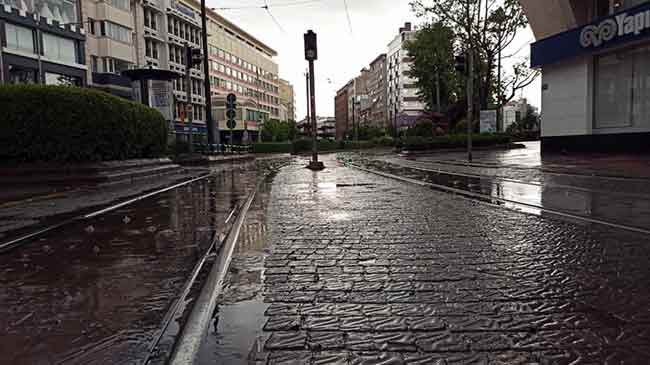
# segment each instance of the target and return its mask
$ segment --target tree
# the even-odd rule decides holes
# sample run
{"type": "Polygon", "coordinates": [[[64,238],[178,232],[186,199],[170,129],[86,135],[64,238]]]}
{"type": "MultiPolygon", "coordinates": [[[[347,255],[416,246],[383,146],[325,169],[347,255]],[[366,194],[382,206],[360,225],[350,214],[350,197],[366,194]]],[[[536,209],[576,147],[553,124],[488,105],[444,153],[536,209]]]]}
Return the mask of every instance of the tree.
{"type": "Polygon", "coordinates": [[[265,142],[284,142],[289,140],[290,132],[290,124],[287,122],[283,122],[276,119],[268,119],[264,124],[262,131],[262,140],[265,142]]]}
{"type": "Polygon", "coordinates": [[[502,58],[502,52],[511,45],[518,31],[526,27],[528,23],[522,8],[517,0],[413,0],[411,4],[413,10],[418,16],[432,19],[456,30],[456,47],[466,52],[472,51],[475,61],[475,78],[479,104],[484,110],[492,105],[498,109],[511,100],[515,96],[517,91],[529,85],[539,76],[539,72],[526,67],[526,62],[514,65],[512,74],[502,80],[500,66],[502,58]],[[494,80],[494,67],[497,63],[496,86],[494,80]]]}
{"type": "Polygon", "coordinates": [[[428,110],[441,112],[462,93],[453,67],[454,43],[455,35],[452,29],[440,22],[427,25],[416,33],[415,38],[406,44],[406,48],[413,62],[409,75],[417,80],[418,96],[425,100],[428,110]]]}

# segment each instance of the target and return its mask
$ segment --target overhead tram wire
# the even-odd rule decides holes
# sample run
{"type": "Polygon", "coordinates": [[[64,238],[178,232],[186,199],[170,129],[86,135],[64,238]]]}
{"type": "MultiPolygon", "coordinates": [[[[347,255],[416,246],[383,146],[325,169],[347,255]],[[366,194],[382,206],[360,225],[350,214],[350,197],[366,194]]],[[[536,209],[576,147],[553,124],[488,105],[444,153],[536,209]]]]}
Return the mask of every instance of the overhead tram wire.
{"type": "Polygon", "coordinates": [[[261,8],[265,9],[271,18],[282,32],[282,33],[286,34],[286,32],[282,26],[274,16],[270,10],[269,7],[267,0],[265,0],[265,5],[261,8]]]}
{"type": "Polygon", "coordinates": [[[304,1],[298,1],[294,2],[284,3],[269,4],[265,2],[267,4],[260,6],[259,5],[253,6],[227,7],[212,8],[212,10],[235,10],[258,9],[263,9],[268,10],[271,8],[289,7],[296,6],[318,3],[322,2],[322,0],[306,0],[304,1]]]}
{"type": "Polygon", "coordinates": [[[346,13],[347,20],[351,36],[352,34],[353,36],[353,31],[351,19],[347,2],[347,0],[343,0],[344,5],[346,13]]]}

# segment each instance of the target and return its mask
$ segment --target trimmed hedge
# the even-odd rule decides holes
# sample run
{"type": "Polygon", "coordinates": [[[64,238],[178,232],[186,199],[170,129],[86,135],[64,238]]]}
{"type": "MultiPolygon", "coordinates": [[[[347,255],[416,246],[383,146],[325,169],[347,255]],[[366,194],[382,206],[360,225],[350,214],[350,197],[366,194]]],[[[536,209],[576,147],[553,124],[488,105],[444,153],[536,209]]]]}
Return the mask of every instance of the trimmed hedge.
{"type": "Polygon", "coordinates": [[[0,108],[2,112],[0,142],[0,160],[4,163],[39,162],[55,161],[60,162],[88,162],[142,158],[156,158],[166,153],[168,128],[165,119],[157,110],[99,91],[82,88],[62,86],[27,85],[2,85],[0,89],[0,108]]]}
{"type": "MultiPolygon", "coordinates": [[[[451,135],[431,138],[421,137],[411,137],[403,138],[400,142],[400,146],[402,150],[413,151],[418,151],[466,147],[467,143],[467,135],[459,134],[451,135]]],[[[480,147],[484,147],[511,144],[511,136],[500,134],[478,134],[473,136],[473,146],[480,147]]]]}
{"type": "Polygon", "coordinates": [[[293,149],[293,145],[290,143],[256,143],[252,145],[252,152],[257,154],[276,153],[292,153],[293,149]]]}

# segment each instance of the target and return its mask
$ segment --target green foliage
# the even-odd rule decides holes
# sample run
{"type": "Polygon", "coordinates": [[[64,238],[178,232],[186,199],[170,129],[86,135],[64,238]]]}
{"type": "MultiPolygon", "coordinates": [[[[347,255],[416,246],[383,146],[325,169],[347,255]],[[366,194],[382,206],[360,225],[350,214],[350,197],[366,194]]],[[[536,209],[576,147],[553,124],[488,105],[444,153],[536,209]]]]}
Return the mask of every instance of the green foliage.
{"type": "MultiPolygon", "coordinates": [[[[392,138],[388,137],[379,137],[371,141],[360,141],[356,142],[352,141],[342,141],[338,142],[330,139],[322,139],[318,141],[318,146],[319,152],[324,152],[341,150],[364,149],[374,148],[380,146],[388,146],[392,145],[392,138]],[[391,143],[386,145],[378,143],[388,143],[389,140],[391,143]]],[[[301,139],[293,142],[293,147],[294,153],[310,152],[312,148],[312,139],[301,139]]]]}
{"type": "MultiPolygon", "coordinates": [[[[456,148],[462,148],[467,146],[467,135],[458,134],[457,134],[431,138],[421,137],[409,137],[403,138],[400,142],[400,146],[403,150],[414,151],[419,151],[443,149],[456,148]]],[[[503,145],[511,143],[511,136],[500,134],[478,134],[472,136],[474,146],[479,147],[483,147],[499,145],[503,145]]]]}
{"type": "Polygon", "coordinates": [[[276,119],[268,119],[264,124],[262,131],[262,142],[284,142],[292,140],[296,137],[297,129],[295,121],[290,121],[286,122],[280,121],[276,119]]]}
{"type": "Polygon", "coordinates": [[[293,153],[293,145],[290,143],[256,143],[252,145],[252,152],[256,154],[279,153],[293,153]]]}
{"type": "Polygon", "coordinates": [[[414,127],[410,128],[406,131],[406,136],[411,137],[417,136],[426,137],[433,137],[435,128],[433,122],[427,120],[423,120],[418,122],[414,127]]]}
{"type": "Polygon", "coordinates": [[[436,111],[446,110],[448,105],[456,100],[458,95],[462,95],[461,85],[453,68],[454,56],[454,43],[456,36],[451,27],[445,26],[441,21],[427,25],[416,33],[415,39],[407,43],[406,47],[413,60],[413,65],[409,74],[417,80],[416,84],[419,91],[419,96],[424,99],[429,110],[436,111]],[[440,110],[437,104],[437,96],[438,88],[440,93],[440,110]]]}
{"type": "Polygon", "coordinates": [[[375,146],[379,146],[386,147],[394,146],[395,142],[394,138],[390,136],[382,136],[373,139],[372,142],[375,146]]]}
{"type": "Polygon", "coordinates": [[[84,162],[158,157],[166,153],[167,147],[168,128],[164,117],[156,110],[100,91],[71,87],[35,85],[2,85],[0,89],[0,110],[2,110],[2,134],[0,134],[0,161],[15,163],[45,161],[70,162],[84,162]]]}

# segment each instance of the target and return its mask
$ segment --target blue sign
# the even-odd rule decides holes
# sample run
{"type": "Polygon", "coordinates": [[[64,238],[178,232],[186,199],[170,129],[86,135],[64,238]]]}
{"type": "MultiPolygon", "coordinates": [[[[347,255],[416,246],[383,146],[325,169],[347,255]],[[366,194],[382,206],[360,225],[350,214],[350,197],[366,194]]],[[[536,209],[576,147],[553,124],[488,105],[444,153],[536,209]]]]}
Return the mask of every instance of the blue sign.
{"type": "MultiPolygon", "coordinates": [[[[186,124],[180,123],[175,123],[174,128],[176,133],[179,134],[188,134],[189,132],[189,124],[185,123],[186,124]]],[[[207,128],[204,126],[193,125],[193,133],[196,134],[207,134],[207,128]]]]}
{"type": "Polygon", "coordinates": [[[590,54],[596,51],[646,38],[650,33],[650,2],[596,21],[590,24],[543,39],[531,45],[531,67],[539,67],[555,63],[568,58],[590,54]]]}

